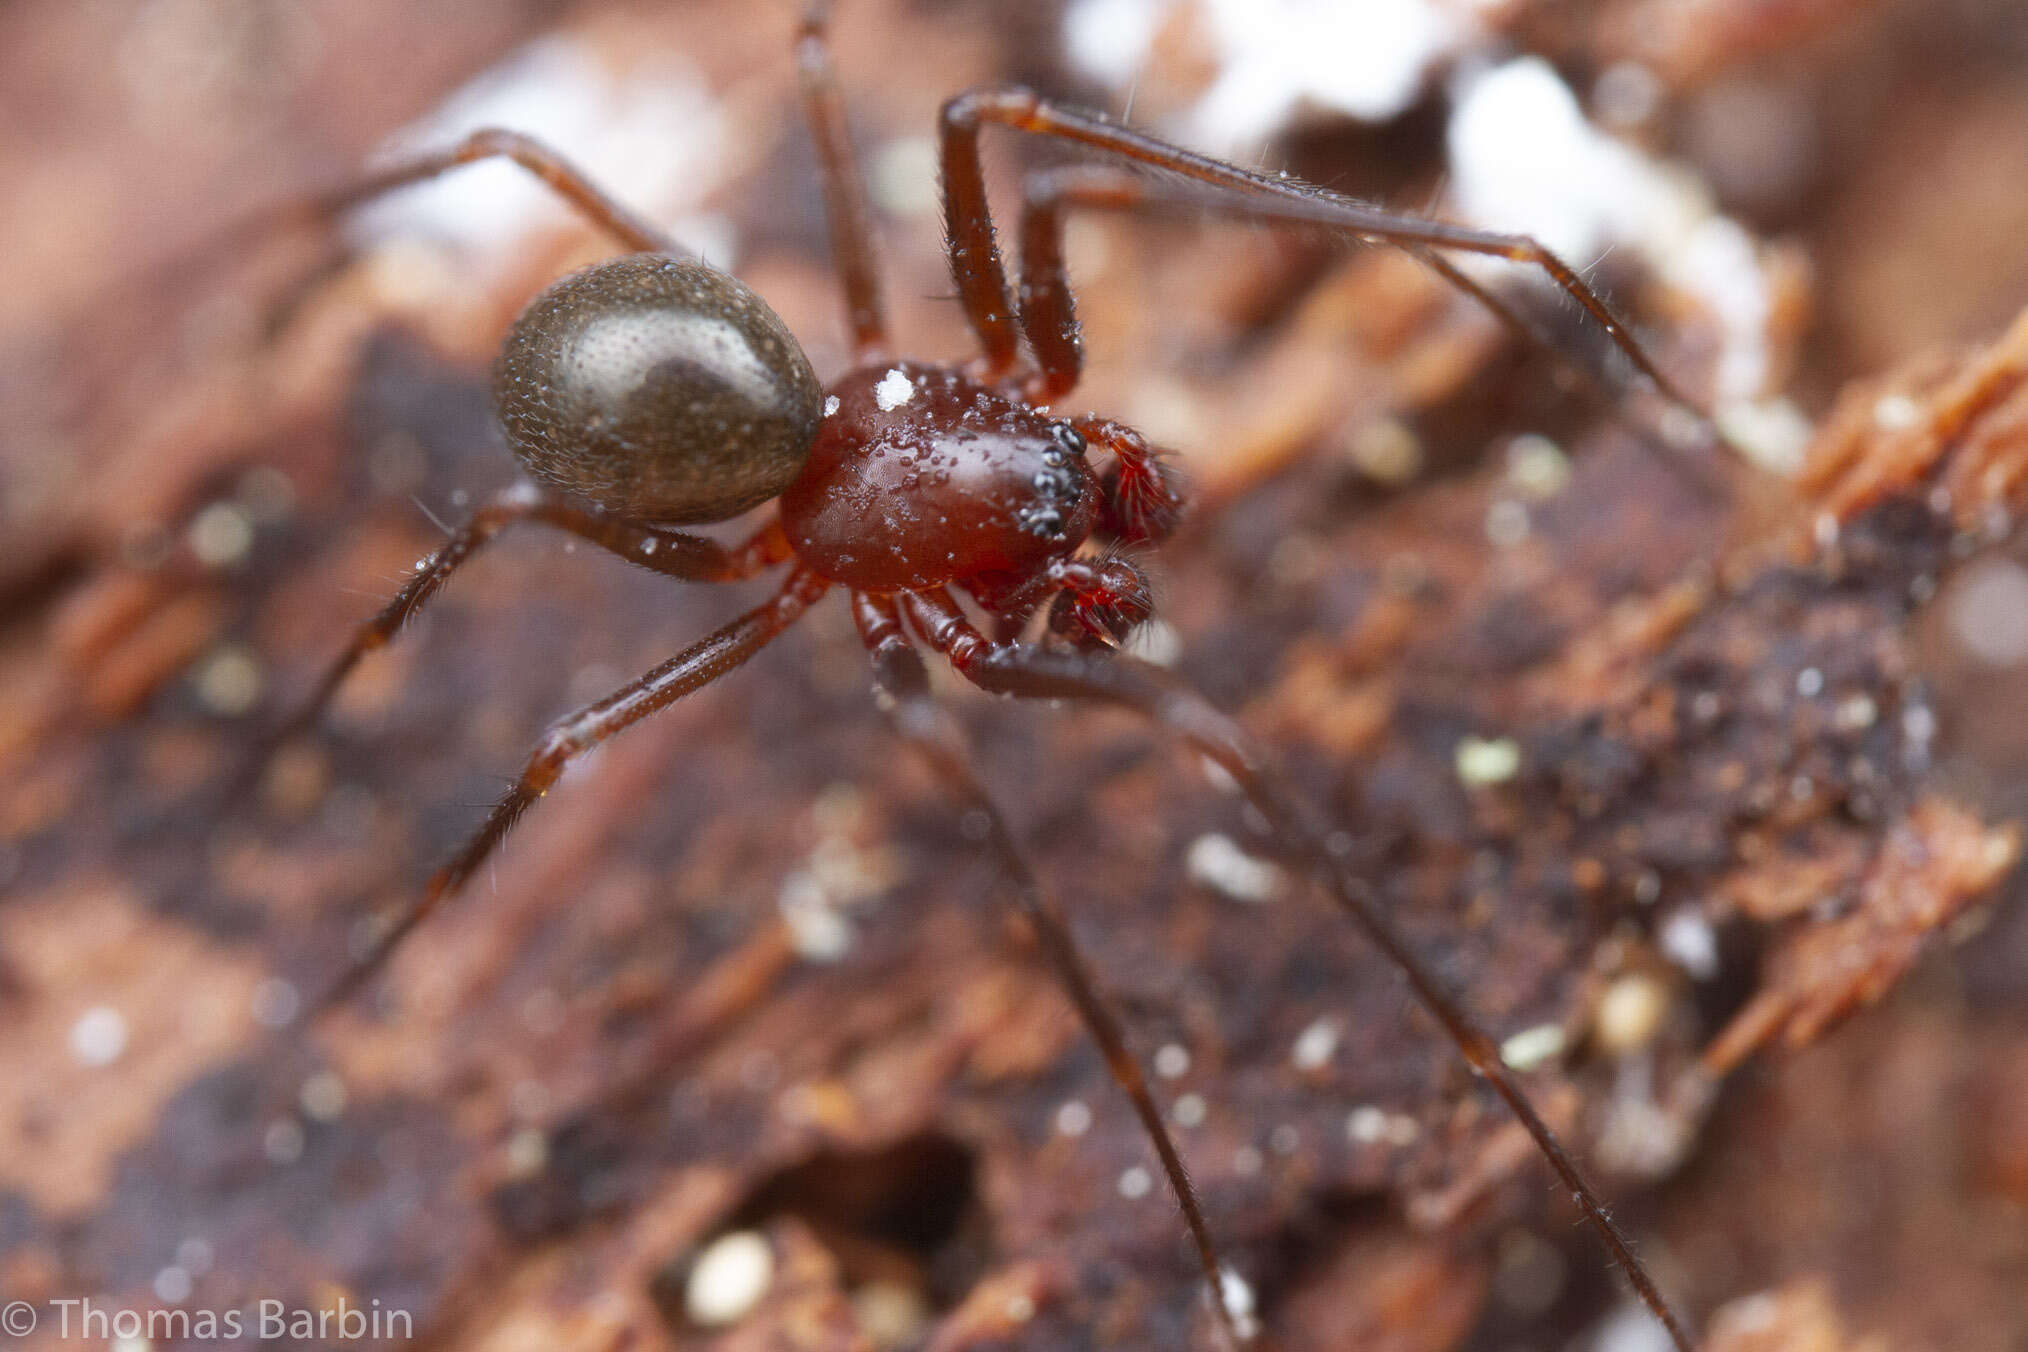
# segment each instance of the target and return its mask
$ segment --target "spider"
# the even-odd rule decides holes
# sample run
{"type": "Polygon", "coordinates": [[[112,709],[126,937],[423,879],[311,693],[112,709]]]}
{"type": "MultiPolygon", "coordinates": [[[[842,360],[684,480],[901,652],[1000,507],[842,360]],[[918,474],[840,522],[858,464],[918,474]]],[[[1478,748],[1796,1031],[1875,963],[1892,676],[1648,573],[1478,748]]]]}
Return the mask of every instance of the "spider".
{"type": "Polygon", "coordinates": [[[1080,379],[1080,336],[1064,253],[1065,221],[1074,210],[1190,211],[1322,229],[1405,249],[1526,333],[1518,317],[1437,251],[1480,253],[1535,267],[1577,302],[1667,399],[1697,414],[1607,305],[1571,268],[1535,241],[1384,211],[1295,180],[1252,173],[1015,86],[963,93],[944,104],[938,129],[948,261],[981,353],[963,366],[905,359],[896,353],[883,310],[866,204],[826,43],[828,6],[818,2],[800,20],[795,49],[854,354],[850,370],[825,387],[785,324],[743,283],[688,253],[536,139],[492,128],[287,210],[287,220],[328,219],[384,192],[496,156],[521,165],[632,252],[558,280],[526,307],[505,339],[494,377],[497,415],[527,479],[477,508],[350,639],[300,709],[264,740],[252,762],[315,719],[362,657],[388,643],[474,554],[511,526],[540,522],[680,582],[737,582],[785,569],[770,598],[640,677],[549,727],[506,795],[411,905],[319,1003],[322,1010],[350,996],[442,901],[460,888],[574,761],[621,731],[735,670],[834,590],[845,592],[883,707],[902,736],[923,751],[981,834],[1053,972],[1140,1120],[1180,1208],[1223,1338],[1240,1345],[1255,1333],[1170,1134],[1092,970],[978,778],[959,726],[930,696],[925,648],[985,692],[1022,699],[1090,701],[1130,708],[1209,758],[1235,780],[1282,850],[1404,974],[1416,997],[1516,1115],[1677,1349],[1691,1347],[1689,1334],[1485,1034],[1397,930],[1324,821],[1284,785],[1266,749],[1174,675],[1120,651],[1121,640],[1154,611],[1148,580],[1130,551],[1157,546],[1175,530],[1186,500],[1163,452],[1117,420],[1048,412],[1080,379]],[[1164,173],[1159,179],[1112,166],[1072,165],[1030,175],[1019,225],[1019,284],[1011,287],[987,204],[980,141],[991,126],[1057,139],[1164,173]],[[731,548],[676,528],[729,520],[774,501],[767,524],[731,548]]]}

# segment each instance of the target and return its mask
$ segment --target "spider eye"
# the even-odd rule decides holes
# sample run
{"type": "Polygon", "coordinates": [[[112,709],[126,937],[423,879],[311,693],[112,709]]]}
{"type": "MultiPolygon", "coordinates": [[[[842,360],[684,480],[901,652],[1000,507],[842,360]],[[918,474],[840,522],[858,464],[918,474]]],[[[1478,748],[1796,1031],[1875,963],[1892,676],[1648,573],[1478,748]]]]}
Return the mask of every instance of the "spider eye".
{"type": "Polygon", "coordinates": [[[1084,438],[1070,422],[1059,422],[1054,424],[1052,430],[1055,439],[1061,447],[1075,455],[1084,455],[1087,450],[1087,444],[1084,438]]]}

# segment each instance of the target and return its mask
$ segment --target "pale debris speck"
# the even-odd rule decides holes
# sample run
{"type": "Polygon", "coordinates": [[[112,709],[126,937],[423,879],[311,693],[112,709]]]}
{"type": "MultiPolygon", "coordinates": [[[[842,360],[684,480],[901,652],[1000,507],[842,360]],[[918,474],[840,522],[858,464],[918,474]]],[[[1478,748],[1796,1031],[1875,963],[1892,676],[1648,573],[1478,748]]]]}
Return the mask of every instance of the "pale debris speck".
{"type": "Polygon", "coordinates": [[[1141,1165],[1134,1165],[1123,1171],[1118,1180],[1118,1190],[1121,1196],[1129,1200],[1138,1200],[1145,1197],[1152,1190],[1153,1180],[1148,1170],[1141,1165]]]}
{"type": "Polygon", "coordinates": [[[546,1133],[535,1127],[522,1127],[510,1135],[505,1154],[505,1165],[507,1176],[514,1179],[529,1179],[541,1173],[549,1160],[549,1141],[546,1133]]]}
{"type": "Polygon", "coordinates": [[[896,216],[932,216],[941,206],[939,187],[939,154],[936,142],[928,136],[905,136],[892,139],[881,146],[873,157],[869,175],[871,189],[876,202],[885,213],[896,216]]]}
{"type": "Polygon", "coordinates": [[[854,936],[852,922],[833,905],[831,897],[810,872],[799,869],[786,879],[778,896],[778,910],[788,929],[792,945],[799,956],[809,962],[825,963],[837,961],[850,950],[854,936]]]}
{"type": "Polygon", "coordinates": [[[1539,501],[1555,497],[1568,485],[1572,473],[1569,458],[1553,440],[1539,434],[1530,433],[1515,437],[1507,448],[1507,478],[1526,497],[1539,501]]]}
{"type": "Polygon", "coordinates": [[[1349,1139],[1357,1143],[1368,1144],[1378,1143],[1386,1137],[1387,1115],[1381,1108],[1370,1105],[1359,1105],[1349,1113],[1346,1120],[1346,1133],[1349,1139]]]}
{"type": "Polygon", "coordinates": [[[1357,1144],[1389,1144],[1404,1148],[1413,1143],[1420,1134],[1421,1127],[1417,1119],[1406,1114],[1394,1114],[1372,1105],[1361,1105],[1351,1110],[1346,1119],[1345,1129],[1348,1139],[1357,1144]]]}
{"type": "Polygon", "coordinates": [[[1510,1068],[1520,1073],[1535,1069],[1560,1055],[1566,1044],[1566,1035],[1560,1025],[1545,1023],[1517,1032],[1503,1041],[1500,1048],[1501,1060],[1510,1068]]]}
{"type": "Polygon", "coordinates": [[[252,649],[240,644],[224,644],[214,651],[198,669],[195,678],[196,695],[209,712],[224,717],[238,717],[250,712],[260,699],[265,683],[264,672],[257,656],[252,649]]]}
{"type": "Polygon", "coordinates": [[[91,1067],[105,1067],[119,1059],[127,1047],[129,1034],[128,1023],[119,1011],[109,1006],[93,1006],[79,1017],[70,1030],[69,1043],[72,1055],[80,1064],[91,1067]]]}
{"type": "Polygon", "coordinates": [[[1815,429],[1809,420],[1790,400],[1779,396],[1770,398],[1744,398],[1728,400],[1717,409],[1715,419],[1722,433],[1757,466],[1776,475],[1793,476],[1801,471],[1815,429]]]}
{"type": "Polygon", "coordinates": [[[1273,895],[1279,874],[1273,864],[1245,853],[1232,839],[1220,833],[1207,833],[1193,841],[1186,854],[1186,871],[1191,880],[1233,900],[1252,903],[1266,902],[1273,895]]]}
{"type": "Polygon", "coordinates": [[[1293,1046],[1291,1056],[1297,1070],[1312,1071],[1320,1069],[1329,1063],[1337,1049],[1340,1033],[1335,1021],[1327,1017],[1319,1017],[1300,1033],[1293,1046]]]}
{"type": "Polygon", "coordinates": [[[293,1021],[300,1009],[301,997],[293,983],[281,978],[265,978],[255,987],[250,1003],[250,1011],[256,1023],[265,1028],[276,1029],[284,1027],[293,1021]]]}
{"type": "Polygon", "coordinates": [[[1172,1107],[1171,1114],[1177,1125],[1186,1128],[1194,1127],[1203,1124],[1208,1112],[1208,1104],[1202,1095],[1193,1092],[1184,1094],[1178,1097],[1172,1107]]]}
{"type": "Polygon", "coordinates": [[[298,1102],[304,1113],[314,1121],[332,1122],[344,1113],[349,1097],[347,1088],[342,1077],[334,1071],[324,1070],[307,1077],[299,1089],[298,1102]]]}
{"type": "Polygon", "coordinates": [[[1407,484],[1421,472],[1424,462],[1424,452],[1420,439],[1408,425],[1397,418],[1383,417],[1364,424],[1353,433],[1349,449],[1352,462],[1366,476],[1385,486],[1398,487],[1407,484]]]}
{"type": "Polygon", "coordinates": [[[291,1117],[278,1120],[270,1124],[263,1136],[263,1152],[270,1161],[277,1164],[292,1164],[301,1157],[306,1143],[305,1133],[302,1126],[295,1118],[291,1117]]]}
{"type": "Polygon", "coordinates": [[[1839,729],[1845,731],[1861,731],[1872,726],[1878,719],[1878,706],[1870,696],[1859,694],[1849,698],[1839,705],[1834,716],[1834,720],[1839,729]]]}
{"type": "Polygon", "coordinates": [[[841,406],[841,401],[837,395],[827,396],[823,406],[824,417],[829,417],[835,415],[841,406]]]}
{"type": "Polygon", "coordinates": [[[1666,957],[1694,979],[1705,980],[1717,974],[1719,961],[1717,937],[1709,921],[1698,911],[1686,908],[1671,915],[1664,921],[1658,933],[1659,946],[1666,957]]]}
{"type": "Polygon", "coordinates": [[[750,1312],[764,1296],[774,1276],[775,1258],[771,1245],[762,1234],[749,1230],[730,1232],[713,1241],[697,1258],[685,1287],[685,1313],[693,1323],[705,1326],[725,1326],[738,1320],[750,1312]]]}
{"type": "Polygon", "coordinates": [[[1622,1056],[1642,1051],[1653,1041],[1669,1008],[1669,991],[1663,983],[1647,973],[1635,972],[1615,977],[1601,995],[1593,1026],[1593,1035],[1602,1050],[1611,1055],[1622,1056]]]}
{"type": "Polygon", "coordinates": [[[1487,739],[1468,736],[1460,740],[1455,750],[1455,766],[1458,779],[1468,786],[1486,786],[1508,782],[1518,774],[1521,764],[1521,748],[1514,739],[1504,737],[1487,739]]]}
{"type": "Polygon", "coordinates": [[[183,1267],[173,1264],[158,1270],[152,1283],[153,1294],[165,1305],[176,1306],[189,1299],[194,1287],[192,1275],[183,1267]]]}
{"type": "Polygon", "coordinates": [[[1055,1128],[1060,1134],[1072,1137],[1080,1136],[1090,1129],[1093,1121],[1092,1111],[1082,1100],[1072,1099],[1060,1105],[1055,1116],[1055,1128]]]}
{"type": "Polygon", "coordinates": [[[218,502],[204,507],[192,521],[187,534],[190,549],[200,564],[212,568],[223,568],[239,563],[249,553],[254,537],[253,522],[246,512],[236,503],[218,502]]]}
{"type": "Polygon", "coordinates": [[[1873,406],[1872,415],[1875,426],[1878,430],[1891,432],[1912,427],[1922,419],[1922,409],[1915,399],[1904,393],[1892,393],[1880,397],[1873,406]]]}
{"type": "Polygon", "coordinates": [[[1167,1079],[1177,1079],[1187,1074],[1193,1061],[1187,1048],[1175,1043],[1169,1043],[1158,1049],[1154,1058],[1154,1066],[1158,1074],[1167,1079]]]}
{"type": "Polygon", "coordinates": [[[851,1306],[860,1328],[875,1348],[887,1349],[919,1345],[928,1327],[932,1314],[923,1291],[915,1285],[890,1279],[877,1278],[861,1284],[850,1295],[851,1306]]]}
{"type": "Polygon", "coordinates": [[[177,1244],[175,1259],[177,1264],[193,1274],[201,1275],[211,1270],[215,1261],[215,1248],[209,1240],[201,1236],[189,1236],[177,1244]]]}
{"type": "Polygon", "coordinates": [[[1131,631],[1122,646],[1129,655],[1158,666],[1172,667],[1181,655],[1182,641],[1174,627],[1158,618],[1146,621],[1131,631]]]}
{"type": "Polygon", "coordinates": [[[1499,548],[1511,548],[1525,541],[1533,528],[1528,507],[1523,503],[1513,499],[1500,499],[1489,505],[1485,520],[1485,532],[1490,543],[1499,548]]]}
{"type": "Polygon", "coordinates": [[[1670,1352],[1672,1344],[1668,1333],[1645,1308],[1630,1304],[1616,1311],[1604,1320],[1590,1346],[1592,1352],[1670,1352]]]}
{"type": "Polygon", "coordinates": [[[879,381],[874,390],[877,406],[884,412],[889,412],[909,402],[915,394],[914,385],[905,372],[899,368],[892,368],[879,381]]]}
{"type": "Polygon", "coordinates": [[[1220,1296],[1236,1330],[1242,1338],[1252,1339],[1258,1333],[1258,1325],[1255,1316],[1255,1297],[1251,1285],[1235,1271],[1227,1267],[1220,1270],[1220,1296]]]}
{"type": "Polygon", "coordinates": [[[2028,661],[2028,569],[2007,558],[1991,558],[1971,564],[1949,598],[1946,611],[1950,632],[1958,645],[1984,666],[1999,668],[2014,667],[2028,661]]]}

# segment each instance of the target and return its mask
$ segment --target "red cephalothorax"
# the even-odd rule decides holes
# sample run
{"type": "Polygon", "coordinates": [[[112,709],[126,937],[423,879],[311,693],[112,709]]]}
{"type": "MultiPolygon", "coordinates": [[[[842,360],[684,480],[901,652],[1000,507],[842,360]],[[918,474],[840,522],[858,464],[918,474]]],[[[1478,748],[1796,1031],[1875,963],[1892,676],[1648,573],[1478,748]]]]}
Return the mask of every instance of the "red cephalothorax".
{"type": "Polygon", "coordinates": [[[916,590],[953,583],[1000,595],[1021,587],[1085,543],[1100,518],[1097,480],[1087,464],[1085,439],[1070,425],[948,367],[903,361],[860,367],[833,384],[804,472],[781,494],[781,523],[797,556],[807,567],[840,585],[879,593],[916,590]]]}

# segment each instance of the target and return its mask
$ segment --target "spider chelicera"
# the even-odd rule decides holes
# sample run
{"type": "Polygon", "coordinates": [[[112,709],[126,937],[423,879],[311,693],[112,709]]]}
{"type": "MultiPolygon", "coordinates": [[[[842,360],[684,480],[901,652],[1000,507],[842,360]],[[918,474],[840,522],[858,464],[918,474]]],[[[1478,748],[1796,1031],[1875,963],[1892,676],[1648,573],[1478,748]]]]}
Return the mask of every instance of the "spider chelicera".
{"type": "Polygon", "coordinates": [[[1124,550],[1161,543],[1185,505],[1161,453],[1120,422],[1046,411],[1078,383],[1082,353],[1064,254],[1064,221],[1072,210],[1182,210],[1317,228],[1404,248],[1514,324],[1517,316],[1437,251],[1487,254],[1537,268],[1579,303],[1666,398],[1701,418],[1585,281],[1535,241],[1382,211],[1292,179],[1254,174],[1015,87],[966,92],[944,104],[939,129],[948,261],[982,354],[960,367],[896,356],[882,309],[864,192],[852,155],[817,4],[800,23],[796,52],[856,360],[826,388],[785,326],[761,298],[613,200],[560,155],[523,134],[489,129],[262,221],[325,220],[381,193],[490,157],[511,158],[634,252],[561,279],[526,307],[504,342],[494,385],[499,418],[529,480],[482,504],[353,637],[298,713],[263,744],[268,748],[314,719],[361,657],[387,643],[473,554],[509,526],[536,521],[583,538],[641,567],[687,582],[732,582],[787,568],[771,598],[619,690],[554,724],[483,824],[321,1005],[347,997],[444,898],[459,888],[578,755],[740,666],[834,589],[845,591],[884,706],[900,732],[928,755],[982,834],[1053,970],[1140,1118],[1179,1203],[1225,1337],[1245,1342],[1251,1318],[1231,1301],[1215,1241],[1158,1109],[1088,966],[977,777],[958,726],[929,696],[925,646],[984,691],[1018,698],[1097,701],[1135,709],[1223,767],[1266,821],[1277,844],[1403,972],[1416,996],[1520,1120],[1678,1350],[1691,1338],[1483,1032],[1404,941],[1320,819],[1284,787],[1269,758],[1241,728],[1168,672],[1117,651],[1117,642],[1153,609],[1147,579],[1124,550]],[[1010,289],[987,204],[979,141],[990,124],[1062,140],[1166,172],[1160,179],[1089,164],[1037,172],[1027,180],[1019,228],[1020,284],[1010,289]],[[673,528],[727,520],[775,500],[768,523],[734,548],[673,528]],[[1020,637],[1046,610],[1047,643],[1020,637]]]}

